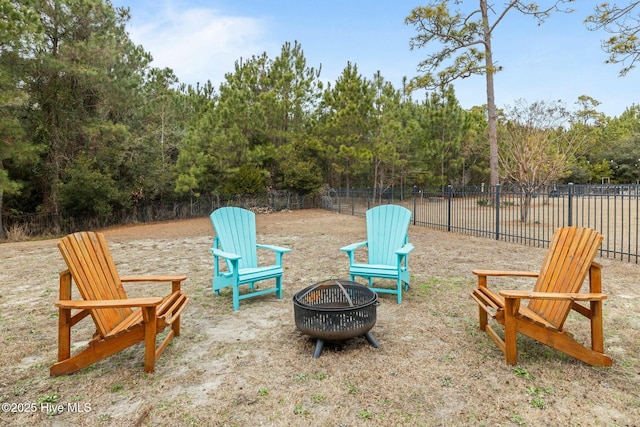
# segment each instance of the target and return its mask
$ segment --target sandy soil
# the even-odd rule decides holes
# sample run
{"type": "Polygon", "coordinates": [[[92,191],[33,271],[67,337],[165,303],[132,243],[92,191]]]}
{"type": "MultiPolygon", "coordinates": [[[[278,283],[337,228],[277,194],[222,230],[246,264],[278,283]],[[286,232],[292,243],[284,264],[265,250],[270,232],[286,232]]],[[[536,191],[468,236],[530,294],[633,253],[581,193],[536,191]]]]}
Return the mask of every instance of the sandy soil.
{"type": "MultiPolygon", "coordinates": [[[[104,230],[121,275],[186,273],[189,279],[182,285],[191,298],[182,318],[182,333],[163,354],[152,375],[142,372],[143,346],[134,346],[73,375],[50,378],[49,367],[57,358],[57,273],[65,267],[54,240],[0,244],[0,404],[0,425],[99,426],[411,426],[418,425],[435,426],[640,426],[640,292],[638,285],[640,266],[604,259],[604,292],[610,296],[605,305],[605,349],[615,360],[612,368],[592,368],[525,337],[519,337],[519,364],[515,368],[505,364],[503,356],[491,340],[477,329],[477,307],[468,294],[475,285],[474,267],[537,271],[546,250],[420,228],[410,227],[410,239],[416,248],[411,257],[412,285],[399,306],[392,295],[381,295],[376,324],[371,331],[381,345],[377,350],[360,337],[326,346],[320,358],[312,359],[315,342],[296,330],[291,295],[309,285],[328,278],[347,277],[348,259],[338,248],[365,238],[365,219],[315,209],[257,215],[258,241],[293,248],[285,257],[284,298],[278,301],[272,294],[242,301],[240,312],[232,311],[230,290],[217,297],[211,292],[212,258],[208,251],[214,233],[208,218],[104,230]]],[[[130,296],[166,294],[169,286],[156,284],[127,287],[130,296]]],[[[578,339],[588,340],[588,325],[582,319],[571,317],[566,326],[578,339]]],[[[91,337],[93,325],[89,318],[78,324],[74,339],[81,344],[91,337]]],[[[532,282],[496,279],[490,283],[497,288],[528,288],[532,282]]]]}

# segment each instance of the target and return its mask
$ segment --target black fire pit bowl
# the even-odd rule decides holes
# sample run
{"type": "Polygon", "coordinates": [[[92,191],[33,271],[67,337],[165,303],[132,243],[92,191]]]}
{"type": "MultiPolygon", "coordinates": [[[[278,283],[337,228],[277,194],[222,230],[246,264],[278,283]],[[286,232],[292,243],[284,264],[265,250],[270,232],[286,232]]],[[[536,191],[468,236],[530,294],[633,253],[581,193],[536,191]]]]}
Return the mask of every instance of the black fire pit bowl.
{"type": "Polygon", "coordinates": [[[339,341],[360,336],[365,336],[368,342],[376,348],[380,346],[370,332],[376,321],[376,310],[378,303],[378,296],[375,292],[363,285],[345,280],[333,279],[317,283],[301,290],[293,296],[295,322],[298,329],[305,334],[317,340],[315,351],[313,357],[318,358],[322,352],[324,341],[339,341]]]}

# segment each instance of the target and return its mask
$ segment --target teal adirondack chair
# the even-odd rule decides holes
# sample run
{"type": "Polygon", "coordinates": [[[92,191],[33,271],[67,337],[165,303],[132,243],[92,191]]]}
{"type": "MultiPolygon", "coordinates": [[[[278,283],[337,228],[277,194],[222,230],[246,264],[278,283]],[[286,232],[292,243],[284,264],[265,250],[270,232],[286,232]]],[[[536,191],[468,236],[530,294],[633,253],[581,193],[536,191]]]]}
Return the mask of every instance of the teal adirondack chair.
{"type": "Polygon", "coordinates": [[[232,286],[234,310],[239,310],[239,300],[275,292],[277,298],[282,298],[282,280],[283,274],[282,259],[284,254],[292,249],[269,245],[257,244],[255,214],[250,211],[235,207],[223,207],[214,211],[210,216],[215,232],[213,246],[210,250],[214,257],[214,275],[212,281],[213,290],[217,296],[222,288],[232,286]],[[258,249],[265,249],[275,252],[275,264],[266,266],[258,266],[258,249]],[[254,283],[275,278],[275,286],[255,291],[254,283]],[[249,292],[240,294],[240,285],[249,284],[249,292]],[[220,265],[221,260],[226,260],[227,270],[221,270],[220,265]]]}
{"type": "Polygon", "coordinates": [[[339,249],[348,254],[350,263],[349,270],[351,280],[355,282],[355,277],[362,277],[368,279],[369,288],[379,293],[397,294],[398,305],[402,302],[403,281],[405,290],[409,290],[410,277],[408,259],[408,255],[414,248],[412,244],[408,242],[408,229],[411,217],[411,211],[401,206],[389,204],[369,209],[366,213],[367,240],[362,242],[352,244],[339,249]],[[397,280],[396,288],[373,288],[373,277],[397,280]],[[356,248],[367,247],[368,263],[357,263],[355,257],[356,248]]]}

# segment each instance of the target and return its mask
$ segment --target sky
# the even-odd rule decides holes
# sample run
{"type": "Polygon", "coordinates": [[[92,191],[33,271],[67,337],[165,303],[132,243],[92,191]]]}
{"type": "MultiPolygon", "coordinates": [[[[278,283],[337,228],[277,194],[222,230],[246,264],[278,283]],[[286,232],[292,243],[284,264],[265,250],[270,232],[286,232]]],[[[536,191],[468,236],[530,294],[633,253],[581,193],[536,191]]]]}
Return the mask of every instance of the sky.
{"type": "MultiPolygon", "coordinates": [[[[410,39],[418,33],[404,22],[412,9],[428,2],[401,0],[329,0],[318,1],[298,0],[112,0],[114,6],[130,7],[129,34],[134,43],[141,45],[154,57],[152,67],[171,68],[181,82],[194,85],[210,80],[216,89],[224,80],[224,75],[233,71],[237,61],[266,53],[269,58],[276,59],[285,43],[300,43],[309,67],[321,70],[320,79],[334,83],[350,61],[364,78],[371,79],[377,71],[398,89],[402,87],[403,78],[411,79],[419,74],[418,65],[434,47],[410,50],[410,39]]],[[[561,100],[569,109],[578,109],[576,102],[579,96],[586,95],[600,102],[597,110],[616,118],[629,107],[640,104],[640,67],[632,70],[624,77],[619,76],[620,64],[605,64],[607,56],[601,47],[601,40],[607,37],[606,33],[588,31],[583,22],[600,0],[580,0],[571,3],[574,14],[555,14],[540,26],[533,18],[511,11],[498,26],[492,40],[494,62],[503,69],[495,77],[496,104],[500,108],[512,106],[521,99],[527,102],[561,100]]],[[[463,108],[486,104],[485,76],[473,76],[454,83],[457,98],[463,108]]],[[[504,2],[495,0],[494,4],[497,10],[504,2]]],[[[416,93],[414,99],[424,98],[424,93],[416,93]]],[[[539,0],[540,6],[550,3],[546,0],[539,0]]],[[[467,4],[474,5],[478,2],[466,0],[467,4]]]]}

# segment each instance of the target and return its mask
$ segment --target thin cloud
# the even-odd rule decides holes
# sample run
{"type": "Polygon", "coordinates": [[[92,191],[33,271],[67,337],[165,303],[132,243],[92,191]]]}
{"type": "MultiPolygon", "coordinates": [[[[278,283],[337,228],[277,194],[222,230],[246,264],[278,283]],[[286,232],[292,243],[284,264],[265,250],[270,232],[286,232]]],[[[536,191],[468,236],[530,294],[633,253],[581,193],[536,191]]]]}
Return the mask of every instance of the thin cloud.
{"type": "MultiPolygon", "coordinates": [[[[364,10],[359,2],[339,0],[323,3],[287,0],[275,2],[248,0],[112,0],[114,4],[131,8],[130,34],[133,41],[141,45],[155,57],[153,67],[171,67],[181,82],[193,84],[210,80],[217,88],[223,82],[225,73],[234,73],[234,62],[265,53],[272,59],[279,55],[283,42],[301,42],[308,65],[317,69],[322,64],[321,80],[334,82],[341,74],[348,62],[357,65],[360,73],[370,80],[377,70],[397,88],[401,88],[403,75],[410,79],[418,74],[417,65],[430,51],[424,50],[409,51],[409,39],[416,35],[416,29],[403,25],[404,19],[415,5],[411,0],[373,0],[364,10]]],[[[501,26],[493,41],[494,58],[504,71],[496,75],[496,102],[500,105],[511,105],[515,99],[561,99],[570,105],[581,95],[590,95],[602,103],[599,108],[608,115],[621,114],[625,108],[637,103],[637,90],[640,74],[637,70],[622,78],[617,78],[618,66],[604,63],[606,57],[600,48],[601,40],[607,34],[588,32],[581,21],[593,8],[578,1],[576,14],[555,14],[541,26],[528,17],[512,14],[501,26]]],[[[482,75],[454,82],[457,97],[464,108],[486,104],[486,89],[482,75]]],[[[414,95],[415,100],[424,96],[423,91],[414,95]]]]}
{"type": "Polygon", "coordinates": [[[144,22],[136,22],[135,18],[130,22],[128,30],[133,41],[143,46],[153,57],[153,66],[159,68],[171,68],[181,81],[188,84],[203,83],[209,79],[216,87],[223,81],[225,73],[233,71],[235,62],[242,57],[247,58],[268,50],[269,43],[265,42],[266,26],[265,21],[257,18],[225,15],[215,9],[196,8],[179,11],[166,8],[144,22]]]}

